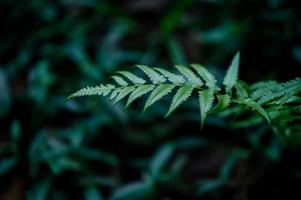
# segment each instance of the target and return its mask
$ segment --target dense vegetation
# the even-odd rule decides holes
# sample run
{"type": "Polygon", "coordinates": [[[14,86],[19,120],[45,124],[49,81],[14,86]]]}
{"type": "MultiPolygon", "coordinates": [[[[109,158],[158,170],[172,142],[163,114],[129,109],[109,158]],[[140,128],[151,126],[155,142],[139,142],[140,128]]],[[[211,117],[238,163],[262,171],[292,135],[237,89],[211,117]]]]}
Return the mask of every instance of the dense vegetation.
{"type": "Polygon", "coordinates": [[[36,0],[27,1],[1,0],[0,5],[1,26],[0,41],[0,198],[5,200],[20,199],[46,200],[83,199],[91,200],[106,199],[240,199],[279,198],[288,199],[299,195],[301,166],[299,146],[301,142],[300,119],[300,87],[301,57],[300,3],[296,1],[270,0],[223,1],[193,0],[128,0],[80,0],[76,1],[58,0],[36,0]],[[66,100],[66,96],[80,88],[86,88],[73,95],[78,96],[98,93],[109,98],[95,97],[66,100]],[[239,49],[241,58],[237,55],[231,63],[231,58],[239,49]],[[163,119],[164,114],[173,112],[172,116],[163,119]]]}

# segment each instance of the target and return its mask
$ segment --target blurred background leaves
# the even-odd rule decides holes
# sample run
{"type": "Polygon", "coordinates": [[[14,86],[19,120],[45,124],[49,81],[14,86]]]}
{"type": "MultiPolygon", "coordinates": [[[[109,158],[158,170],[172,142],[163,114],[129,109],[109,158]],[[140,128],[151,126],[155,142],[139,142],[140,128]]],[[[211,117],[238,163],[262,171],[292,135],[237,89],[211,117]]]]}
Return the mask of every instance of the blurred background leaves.
{"type": "Polygon", "coordinates": [[[199,130],[198,106],[195,101],[189,102],[170,119],[162,119],[167,107],[164,100],[141,116],[141,106],[139,102],[125,111],[121,105],[112,106],[107,99],[94,97],[65,102],[65,98],[74,91],[88,85],[95,85],[108,80],[107,77],[117,70],[129,69],[136,63],[169,68],[175,64],[200,63],[206,65],[220,80],[234,53],[240,50],[242,56],[240,78],[250,83],[260,80],[273,79],[285,81],[300,75],[301,49],[301,4],[297,1],[269,0],[226,1],[212,0],[131,0],[127,1],[115,0],[34,0],[27,1],[0,0],[0,15],[1,26],[0,37],[0,183],[0,198],[5,200],[22,199],[44,200],[49,199],[63,200],[76,198],[89,200],[110,199],[194,199],[202,197],[209,199],[251,199],[280,197],[288,199],[298,192],[297,185],[301,183],[300,150],[281,147],[267,126],[259,123],[254,119],[230,125],[229,119],[211,116],[203,131],[199,130]]]}

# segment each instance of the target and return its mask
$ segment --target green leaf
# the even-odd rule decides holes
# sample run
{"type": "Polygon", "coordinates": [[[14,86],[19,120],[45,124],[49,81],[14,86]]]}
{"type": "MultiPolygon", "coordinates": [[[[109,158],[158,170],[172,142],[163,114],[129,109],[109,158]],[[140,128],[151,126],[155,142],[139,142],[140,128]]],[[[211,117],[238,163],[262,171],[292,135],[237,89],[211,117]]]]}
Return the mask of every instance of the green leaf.
{"type": "Polygon", "coordinates": [[[253,110],[254,110],[261,114],[268,122],[270,125],[270,118],[265,110],[257,103],[251,99],[240,99],[236,100],[231,100],[235,103],[242,104],[252,109],[253,110]]]}
{"type": "Polygon", "coordinates": [[[180,87],[173,98],[171,105],[168,112],[167,111],[166,117],[170,115],[174,110],[184,102],[190,97],[192,93],[194,88],[189,86],[182,86],[184,87],[180,87]]]}
{"type": "Polygon", "coordinates": [[[137,84],[145,84],[146,82],[144,79],[140,78],[137,76],[129,72],[125,71],[121,71],[117,72],[117,73],[121,74],[130,80],[132,83],[137,84]]]}
{"type": "Polygon", "coordinates": [[[215,78],[206,68],[201,65],[197,64],[193,64],[191,65],[193,69],[195,69],[198,74],[198,75],[202,77],[206,84],[206,86],[211,87],[209,88],[214,88],[216,83],[217,82],[215,78]]]}
{"type": "Polygon", "coordinates": [[[100,86],[91,87],[87,87],[80,90],[74,93],[67,98],[67,100],[71,99],[71,98],[83,96],[98,95],[107,96],[115,87],[115,86],[110,84],[104,85],[101,84],[100,86]]]}
{"type": "Polygon", "coordinates": [[[184,51],[183,46],[175,39],[171,37],[167,42],[167,46],[170,57],[171,58],[173,63],[182,64],[186,64],[187,62],[187,60],[184,51]]]}
{"type": "Polygon", "coordinates": [[[180,85],[184,84],[185,80],[184,77],[183,77],[179,75],[174,74],[164,69],[160,68],[153,68],[156,70],[166,77],[168,80],[169,81],[174,84],[180,85]]]}
{"type": "MultiPolygon", "coordinates": [[[[259,96],[257,103],[261,105],[267,103],[274,103],[270,101],[273,101],[279,99],[277,98],[286,97],[284,98],[283,98],[282,103],[283,105],[286,101],[286,100],[295,95],[296,95],[301,92],[301,78],[298,78],[291,80],[284,83],[278,84],[268,89],[267,88],[261,89],[263,90],[257,93],[261,94],[256,96],[259,96]]],[[[254,97],[254,92],[253,94],[253,99],[254,97]]]]}
{"type": "Polygon", "coordinates": [[[238,78],[239,64],[240,57],[240,53],[238,52],[233,59],[231,64],[225,76],[223,83],[225,85],[227,93],[228,92],[230,92],[233,87],[236,83],[238,78]]]}
{"type": "Polygon", "coordinates": [[[150,189],[148,185],[143,182],[132,182],[134,183],[130,183],[116,190],[113,194],[109,199],[112,200],[132,200],[145,199],[146,196],[150,189]]]}
{"type": "Polygon", "coordinates": [[[257,100],[260,99],[265,96],[269,96],[273,95],[274,92],[272,91],[278,90],[281,86],[278,82],[274,81],[263,81],[265,82],[260,82],[256,83],[251,86],[252,94],[251,92],[251,97],[253,100],[257,100]]]}
{"type": "Polygon", "coordinates": [[[279,85],[277,84],[279,83],[273,80],[268,80],[270,81],[263,81],[257,82],[252,85],[251,84],[251,89],[254,90],[256,90],[266,88],[271,88],[275,86],[275,85],[279,85]]]}
{"type": "Polygon", "coordinates": [[[199,91],[199,99],[201,115],[201,127],[203,127],[206,117],[208,113],[212,107],[214,99],[214,90],[210,89],[212,90],[209,90],[199,91]]]}
{"type": "Polygon", "coordinates": [[[117,88],[113,90],[110,97],[110,100],[114,99],[118,94],[121,90],[123,88],[117,88]]]}
{"type": "Polygon", "coordinates": [[[239,80],[240,81],[237,81],[236,85],[235,83],[236,94],[238,97],[239,98],[249,98],[249,89],[248,85],[244,82],[239,80]]]}
{"type": "Polygon", "coordinates": [[[152,82],[152,83],[156,84],[165,82],[166,80],[163,76],[151,68],[147,66],[141,65],[137,65],[137,67],[141,69],[150,79],[152,82]]]}
{"type": "Polygon", "coordinates": [[[217,96],[218,102],[214,110],[215,111],[217,112],[227,108],[230,104],[231,100],[231,97],[227,94],[218,94],[217,96]]]}
{"type": "Polygon", "coordinates": [[[166,165],[169,160],[173,154],[175,149],[175,145],[170,143],[168,143],[159,148],[159,149],[155,154],[150,163],[150,173],[153,178],[157,178],[161,173],[163,169],[166,165]]]}
{"type": "Polygon", "coordinates": [[[155,85],[142,85],[138,87],[131,93],[131,94],[128,99],[126,106],[127,107],[134,101],[144,95],[151,91],[155,88],[155,85]]]}
{"type": "Polygon", "coordinates": [[[36,183],[32,189],[28,191],[27,195],[27,199],[30,200],[46,200],[49,195],[50,191],[50,189],[52,182],[50,179],[47,179],[40,181],[36,183]]]}
{"type": "Polygon", "coordinates": [[[96,186],[90,186],[86,188],[84,192],[84,199],[87,200],[101,200],[105,199],[103,198],[101,193],[96,186]]]}
{"type": "Polygon", "coordinates": [[[162,84],[160,85],[153,90],[145,105],[143,113],[146,109],[159,100],[165,96],[170,93],[175,86],[175,85],[166,84],[162,84]]]}
{"type": "Polygon", "coordinates": [[[187,78],[188,82],[189,82],[194,86],[202,86],[203,84],[202,80],[193,73],[195,72],[192,72],[189,68],[179,65],[174,66],[183,74],[183,76],[187,78]]]}
{"type": "Polygon", "coordinates": [[[130,87],[126,87],[120,90],[119,94],[118,94],[113,103],[114,104],[115,104],[121,100],[129,94],[134,90],[135,90],[135,87],[133,86],[128,86],[130,87]]]}
{"type": "Polygon", "coordinates": [[[117,83],[121,86],[127,86],[128,84],[124,79],[118,76],[112,76],[111,78],[115,80],[116,82],[117,83]]]}
{"type": "Polygon", "coordinates": [[[2,158],[0,164],[0,174],[1,176],[6,174],[8,172],[14,167],[16,166],[17,162],[16,158],[12,157],[8,158],[5,158],[7,159],[2,158]]]}

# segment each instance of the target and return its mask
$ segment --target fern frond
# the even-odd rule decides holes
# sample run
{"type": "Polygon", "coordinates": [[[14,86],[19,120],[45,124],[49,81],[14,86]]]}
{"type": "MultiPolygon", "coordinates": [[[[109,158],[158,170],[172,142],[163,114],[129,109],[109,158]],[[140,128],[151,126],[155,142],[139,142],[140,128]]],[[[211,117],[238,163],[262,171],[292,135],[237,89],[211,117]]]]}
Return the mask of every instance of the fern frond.
{"type": "Polygon", "coordinates": [[[229,68],[225,76],[223,83],[225,85],[227,93],[228,92],[230,92],[233,87],[236,83],[238,78],[239,64],[240,57],[240,53],[238,52],[233,59],[229,68]]]}
{"type": "Polygon", "coordinates": [[[173,98],[172,101],[171,105],[166,115],[164,116],[166,117],[168,116],[184,102],[190,97],[194,89],[193,87],[187,86],[182,86],[184,87],[180,87],[173,98]]]}
{"type": "Polygon", "coordinates": [[[151,106],[153,104],[158,101],[162,98],[168,94],[177,86],[173,85],[167,84],[162,84],[158,86],[152,91],[152,92],[149,97],[145,105],[143,113],[144,112],[145,112],[147,108],[151,106]]]}
{"type": "Polygon", "coordinates": [[[270,118],[268,113],[274,113],[272,120],[277,119],[281,116],[288,115],[292,113],[299,116],[301,99],[300,95],[301,91],[301,78],[297,78],[293,80],[284,83],[280,83],[273,81],[260,82],[249,86],[238,79],[239,57],[238,52],[233,59],[231,64],[225,76],[223,83],[225,89],[221,90],[217,84],[216,78],[204,66],[197,64],[193,64],[189,67],[179,65],[175,67],[179,70],[179,74],[160,68],[152,68],[142,65],[136,66],[142,70],[149,79],[149,81],[130,72],[126,71],[120,71],[112,77],[114,84],[101,85],[93,87],[86,87],[72,94],[68,98],[92,95],[99,95],[106,96],[110,94],[110,99],[115,104],[128,96],[127,102],[125,107],[128,107],[132,102],[146,94],[150,93],[144,106],[144,111],[152,105],[170,93],[176,88],[178,88],[172,98],[171,103],[166,116],[168,116],[178,108],[183,103],[190,98],[195,90],[198,94],[201,117],[201,126],[203,126],[207,116],[213,107],[215,98],[217,98],[217,103],[212,111],[217,112],[231,111],[230,114],[241,112],[245,110],[240,106],[227,109],[231,103],[243,105],[259,113],[270,123],[270,118]],[[281,114],[276,115],[276,111],[281,114]]]}
{"type": "Polygon", "coordinates": [[[280,84],[275,85],[274,87],[270,87],[268,91],[266,88],[261,91],[260,93],[261,95],[257,102],[258,104],[262,105],[267,103],[271,103],[273,102],[270,102],[278,99],[282,97],[285,97],[282,102],[282,104],[285,103],[285,99],[289,99],[291,97],[300,93],[301,91],[301,78],[297,78],[290,81],[280,84]]]}
{"type": "Polygon", "coordinates": [[[152,82],[154,84],[162,83],[166,81],[166,79],[160,74],[154,70],[149,67],[142,65],[137,65],[137,67],[143,71],[149,78],[152,82]]]}
{"type": "Polygon", "coordinates": [[[188,68],[180,65],[177,65],[175,66],[183,76],[187,79],[189,83],[196,87],[201,87],[203,84],[202,80],[197,76],[196,77],[195,73],[188,68]]]}
{"type": "Polygon", "coordinates": [[[202,91],[199,91],[199,99],[201,115],[201,127],[205,126],[204,125],[204,123],[208,113],[212,107],[214,99],[214,90],[210,89],[202,91]]]}

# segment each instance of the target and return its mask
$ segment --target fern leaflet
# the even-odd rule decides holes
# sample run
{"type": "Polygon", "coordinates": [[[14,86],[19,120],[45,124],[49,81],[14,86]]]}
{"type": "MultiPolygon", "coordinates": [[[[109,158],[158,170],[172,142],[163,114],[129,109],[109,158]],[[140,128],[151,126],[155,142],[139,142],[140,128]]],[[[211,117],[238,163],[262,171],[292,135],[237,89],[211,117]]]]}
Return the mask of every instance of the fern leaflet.
{"type": "Polygon", "coordinates": [[[233,59],[229,68],[225,76],[223,83],[225,85],[227,93],[228,92],[230,92],[234,85],[235,85],[238,78],[239,64],[240,57],[240,53],[238,52],[233,59]]]}

